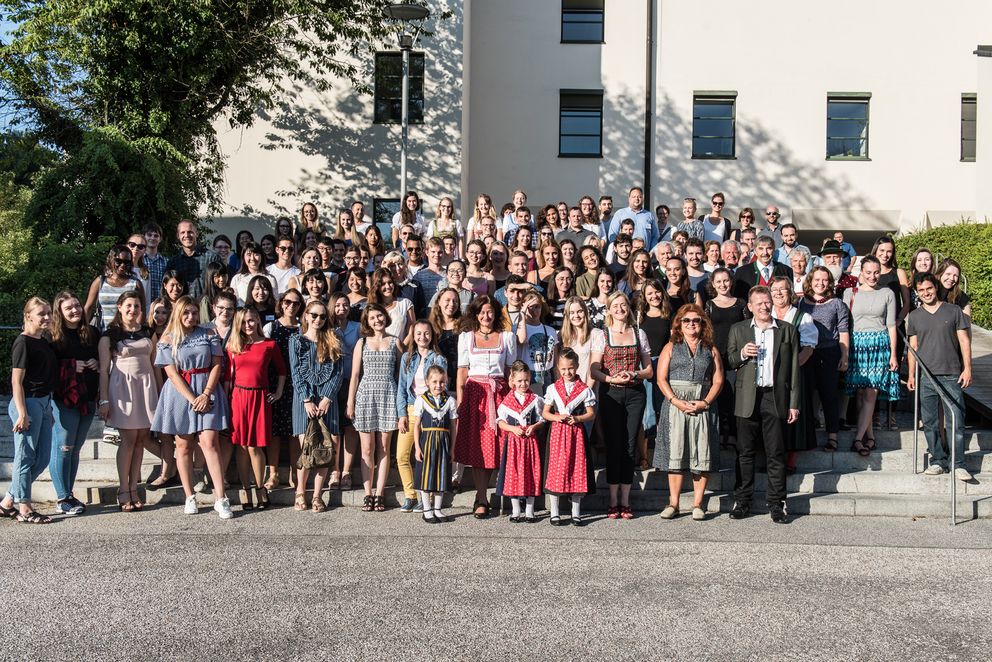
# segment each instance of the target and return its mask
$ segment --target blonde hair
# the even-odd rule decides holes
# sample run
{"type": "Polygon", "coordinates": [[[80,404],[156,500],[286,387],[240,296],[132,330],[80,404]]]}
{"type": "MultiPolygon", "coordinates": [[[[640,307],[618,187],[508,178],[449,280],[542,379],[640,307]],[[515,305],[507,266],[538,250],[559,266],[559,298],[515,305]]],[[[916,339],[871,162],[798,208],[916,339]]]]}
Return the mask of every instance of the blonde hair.
{"type": "Polygon", "coordinates": [[[241,354],[247,347],[250,343],[250,338],[243,332],[244,319],[250,316],[254,316],[260,332],[261,320],[256,308],[246,307],[238,310],[234,317],[231,328],[232,330],[226,346],[226,349],[232,354],[241,354]]]}
{"type": "Polygon", "coordinates": [[[169,319],[166,325],[163,336],[170,336],[169,344],[177,348],[183,341],[187,335],[182,323],[181,319],[184,312],[187,307],[192,308],[199,316],[199,307],[189,295],[183,295],[175,302],[169,319]]]}
{"type": "Polygon", "coordinates": [[[51,309],[51,305],[46,300],[36,296],[33,296],[28,299],[23,308],[23,317],[24,329],[25,331],[28,319],[28,315],[37,308],[48,307],[51,309]]]}
{"type": "Polygon", "coordinates": [[[561,343],[563,347],[569,347],[586,343],[591,333],[588,311],[582,298],[574,295],[569,297],[565,302],[563,319],[560,334],[561,343]],[[569,310],[573,304],[577,304],[581,306],[586,313],[584,326],[580,327],[574,326],[570,320],[569,310]]]}
{"type": "Polygon", "coordinates": [[[614,301],[621,298],[627,303],[628,310],[625,322],[628,326],[632,328],[636,326],[636,322],[632,306],[629,298],[623,292],[615,291],[608,296],[606,304],[605,326],[608,327],[612,326],[614,319],[610,313],[610,309],[614,301]]]}
{"type": "Polygon", "coordinates": [[[308,313],[313,309],[318,307],[323,308],[326,316],[324,327],[317,331],[317,361],[323,364],[329,360],[336,361],[342,356],[341,340],[331,319],[331,311],[326,304],[318,300],[311,300],[307,305],[301,318],[301,333],[306,333],[309,328],[309,318],[308,313]]]}

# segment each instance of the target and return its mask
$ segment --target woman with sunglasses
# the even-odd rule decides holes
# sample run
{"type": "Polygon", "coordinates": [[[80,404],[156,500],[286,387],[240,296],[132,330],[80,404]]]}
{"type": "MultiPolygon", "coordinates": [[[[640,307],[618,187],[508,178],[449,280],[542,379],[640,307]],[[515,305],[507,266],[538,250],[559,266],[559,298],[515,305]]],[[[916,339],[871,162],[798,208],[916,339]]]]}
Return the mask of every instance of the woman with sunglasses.
{"type": "Polygon", "coordinates": [[[132,255],[133,269],[134,274],[141,284],[145,294],[145,308],[146,312],[150,308],[151,300],[150,272],[145,261],[145,254],[147,247],[146,241],[143,234],[139,233],[134,233],[127,239],[126,244],[130,250],[132,255]]]}
{"type": "Polygon", "coordinates": [[[92,280],[84,307],[84,317],[101,332],[106,329],[116,312],[116,303],[122,293],[133,291],[137,291],[144,306],[146,301],[144,288],[133,272],[134,262],[131,249],[126,244],[116,244],[110,249],[105,262],[102,275],[92,280]]]}
{"type": "MultiPolygon", "coordinates": [[[[272,429],[271,442],[266,447],[268,477],[264,486],[267,491],[279,487],[280,479],[278,470],[280,453],[282,444],[288,444],[290,467],[290,484],[295,485],[295,469],[300,450],[299,441],[293,431],[293,419],[294,393],[292,380],[288,380],[284,388],[283,395],[272,404],[272,429]]],[[[285,365],[290,365],[289,351],[291,339],[299,333],[300,327],[299,317],[304,305],[302,295],[298,290],[290,289],[280,295],[277,305],[278,317],[263,327],[263,334],[274,341],[278,347],[285,365]]]]}

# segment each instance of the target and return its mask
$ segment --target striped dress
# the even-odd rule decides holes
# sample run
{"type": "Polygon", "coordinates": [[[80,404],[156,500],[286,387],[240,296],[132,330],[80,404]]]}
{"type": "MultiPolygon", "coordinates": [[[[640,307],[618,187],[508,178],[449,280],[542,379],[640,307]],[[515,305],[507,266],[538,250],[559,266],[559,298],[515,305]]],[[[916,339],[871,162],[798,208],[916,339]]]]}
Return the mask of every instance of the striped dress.
{"type": "Polygon", "coordinates": [[[356,430],[360,432],[390,432],[398,428],[398,419],[395,402],[398,390],[397,376],[398,366],[397,337],[390,337],[387,348],[383,350],[374,350],[369,347],[366,339],[362,351],[362,372],[355,396],[355,415],[353,423],[356,430]]]}
{"type": "Polygon", "coordinates": [[[343,357],[336,361],[327,361],[322,363],[317,360],[317,344],[300,333],[289,337],[289,357],[292,386],[292,431],[294,435],[304,435],[309,421],[303,401],[309,399],[316,406],[324,396],[330,400],[330,406],[324,419],[332,435],[340,434],[337,394],[341,385],[343,374],[343,357]]]}
{"type": "Polygon", "coordinates": [[[457,408],[454,399],[443,393],[436,399],[427,392],[416,399],[413,406],[413,415],[420,418],[420,430],[419,443],[422,454],[422,461],[418,462],[415,471],[415,488],[420,491],[435,493],[444,492],[450,490],[450,425],[452,420],[457,418],[457,408]]]}

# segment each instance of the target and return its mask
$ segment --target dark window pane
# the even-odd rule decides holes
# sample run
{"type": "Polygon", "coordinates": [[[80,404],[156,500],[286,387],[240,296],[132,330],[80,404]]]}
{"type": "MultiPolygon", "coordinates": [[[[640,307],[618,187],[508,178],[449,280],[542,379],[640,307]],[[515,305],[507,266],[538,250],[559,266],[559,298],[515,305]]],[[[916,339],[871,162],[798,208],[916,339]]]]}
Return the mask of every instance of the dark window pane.
{"type": "Polygon", "coordinates": [[[603,11],[590,10],[592,11],[562,10],[562,41],[566,42],[573,41],[580,41],[599,42],[603,41],[603,11]]]}
{"type": "Polygon", "coordinates": [[[833,138],[862,138],[867,129],[867,124],[862,121],[856,120],[842,120],[830,119],[827,128],[828,137],[833,138]]]}
{"type": "Polygon", "coordinates": [[[857,119],[866,120],[867,116],[868,104],[864,102],[850,102],[832,101],[828,103],[828,118],[838,118],[857,119]]]}
{"type": "Polygon", "coordinates": [[[704,137],[732,137],[733,133],[733,125],[732,121],[722,119],[716,120],[695,119],[693,123],[693,132],[695,136],[704,137]]]}
{"type": "Polygon", "coordinates": [[[728,100],[723,102],[706,102],[697,100],[694,105],[693,114],[694,118],[724,118],[729,119],[733,117],[733,102],[728,100]]]}
{"type": "Polygon", "coordinates": [[[393,215],[400,210],[400,199],[382,199],[376,198],[373,204],[373,220],[377,225],[385,223],[390,225],[393,215]]]}
{"type": "Polygon", "coordinates": [[[693,138],[693,157],[708,156],[733,157],[733,143],[732,139],[726,138],[693,138]]]}
{"type": "Polygon", "coordinates": [[[600,129],[600,114],[587,112],[577,113],[562,110],[560,126],[560,132],[563,134],[576,134],[599,135],[600,129]]]}
{"type": "MultiPolygon", "coordinates": [[[[375,123],[397,123],[401,121],[402,99],[402,55],[398,53],[380,53],[376,55],[374,118],[375,123]]],[[[410,53],[410,79],[408,112],[411,123],[422,123],[424,116],[424,75],[425,57],[423,53],[410,53]]]]}
{"type": "Polygon", "coordinates": [[[828,139],[827,144],[828,156],[835,157],[861,157],[866,156],[866,141],[859,139],[828,139]]]}
{"type": "Polygon", "coordinates": [[[562,135],[560,139],[560,153],[568,155],[600,155],[600,136],[572,136],[562,135]]]}

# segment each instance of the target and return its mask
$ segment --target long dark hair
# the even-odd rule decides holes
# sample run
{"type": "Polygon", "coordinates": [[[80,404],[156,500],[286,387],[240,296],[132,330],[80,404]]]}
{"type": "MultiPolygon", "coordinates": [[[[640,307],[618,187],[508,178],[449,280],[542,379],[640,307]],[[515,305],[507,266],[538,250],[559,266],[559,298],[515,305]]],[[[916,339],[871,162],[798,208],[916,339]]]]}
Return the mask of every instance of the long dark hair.
{"type": "Polygon", "coordinates": [[[473,332],[479,330],[479,325],[478,316],[484,306],[489,305],[492,307],[494,316],[492,332],[503,332],[505,321],[502,312],[502,305],[495,299],[487,295],[481,295],[474,298],[469,305],[467,309],[460,319],[459,326],[459,331],[464,332],[468,331],[473,332]]]}
{"type": "Polygon", "coordinates": [[[274,314],[276,303],[272,286],[268,275],[259,274],[251,278],[248,284],[245,307],[251,307],[256,309],[259,313],[274,314]],[[253,291],[257,283],[261,284],[266,290],[268,294],[266,301],[261,304],[254,299],[253,291]]]}
{"type": "MultiPolygon", "coordinates": [[[[52,323],[50,329],[52,343],[64,351],[66,343],[65,337],[68,327],[64,316],[61,311],[61,304],[68,300],[74,299],[81,304],[79,299],[71,290],[63,290],[57,294],[52,305],[52,323]]],[[[83,316],[79,324],[78,330],[80,341],[83,346],[95,345],[98,339],[97,334],[83,316]]]]}

